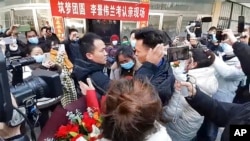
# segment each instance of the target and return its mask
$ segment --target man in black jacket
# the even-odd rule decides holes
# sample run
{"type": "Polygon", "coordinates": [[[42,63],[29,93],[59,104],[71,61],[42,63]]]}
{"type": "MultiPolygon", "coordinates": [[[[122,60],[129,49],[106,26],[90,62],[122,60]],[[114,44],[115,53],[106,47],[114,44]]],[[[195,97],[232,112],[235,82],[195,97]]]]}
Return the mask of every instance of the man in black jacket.
{"type": "Polygon", "coordinates": [[[63,42],[64,45],[65,43],[65,46],[66,52],[68,56],[70,61],[74,64],[75,60],[78,59],[82,59],[82,56],[79,49],[80,47],[79,43],[79,39],[78,30],[76,29],[69,29],[69,35],[68,39],[63,42]]]}
{"type": "MultiPolygon", "coordinates": [[[[153,50],[158,47],[156,46],[159,44],[164,44],[169,43],[168,39],[167,38],[166,33],[162,32],[162,31],[146,27],[148,28],[143,28],[138,30],[135,32],[136,46],[135,51],[136,49],[136,55],[138,59],[142,65],[140,69],[135,73],[136,76],[140,76],[147,77],[155,87],[158,92],[163,104],[167,104],[173,94],[174,88],[173,89],[175,79],[170,64],[166,58],[165,58],[162,53],[162,58],[158,58],[157,54],[158,53],[153,50]]],[[[162,49],[161,53],[165,52],[162,49]]]]}

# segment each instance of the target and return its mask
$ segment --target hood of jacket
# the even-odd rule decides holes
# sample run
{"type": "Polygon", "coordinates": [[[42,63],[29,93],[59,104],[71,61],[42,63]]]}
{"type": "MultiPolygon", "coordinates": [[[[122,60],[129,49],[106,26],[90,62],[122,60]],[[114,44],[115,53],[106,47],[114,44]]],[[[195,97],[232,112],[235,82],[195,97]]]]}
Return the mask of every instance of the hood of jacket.
{"type": "MultiPolygon", "coordinates": [[[[154,124],[157,130],[157,132],[150,134],[147,136],[146,135],[145,141],[172,141],[172,140],[168,134],[166,128],[160,124],[160,123],[156,121],[154,124]]],[[[111,140],[103,138],[99,141],[111,141],[111,140]]]]}
{"type": "Polygon", "coordinates": [[[73,75],[78,79],[76,80],[85,80],[88,76],[89,75],[95,72],[99,71],[103,71],[104,67],[104,65],[98,64],[91,61],[87,61],[80,59],[76,59],[75,62],[73,71],[73,75]]]}
{"type": "Polygon", "coordinates": [[[193,76],[196,82],[196,84],[200,89],[201,91],[210,96],[211,96],[217,91],[218,87],[218,83],[217,79],[215,75],[215,69],[212,67],[204,67],[206,68],[201,68],[197,69],[189,70],[188,75],[190,75],[192,80],[192,78],[193,76]]]}
{"type": "Polygon", "coordinates": [[[211,96],[213,94],[217,91],[218,87],[218,83],[217,79],[215,75],[215,69],[212,67],[208,67],[196,69],[189,70],[188,73],[184,73],[185,71],[185,61],[180,61],[180,63],[178,67],[172,67],[173,69],[173,73],[176,79],[176,80],[181,81],[186,81],[187,79],[187,74],[192,78],[189,78],[193,81],[191,82],[195,81],[197,86],[205,93],[211,96]]]}

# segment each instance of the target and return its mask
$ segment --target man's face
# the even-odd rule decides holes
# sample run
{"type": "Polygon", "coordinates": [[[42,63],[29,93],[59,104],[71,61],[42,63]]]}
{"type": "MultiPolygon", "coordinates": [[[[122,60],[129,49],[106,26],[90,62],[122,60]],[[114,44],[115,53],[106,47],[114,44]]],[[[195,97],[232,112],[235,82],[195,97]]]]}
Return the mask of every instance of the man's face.
{"type": "Polygon", "coordinates": [[[136,44],[135,48],[136,52],[135,54],[140,63],[142,63],[146,62],[146,57],[149,50],[150,49],[143,44],[143,40],[136,40],[136,44]]]}
{"type": "Polygon", "coordinates": [[[210,30],[209,32],[208,30],[208,34],[216,34],[216,30],[210,30]]]}
{"type": "Polygon", "coordinates": [[[50,28],[46,29],[46,36],[50,37],[51,35],[52,37],[52,33],[50,28]]]}
{"type": "Polygon", "coordinates": [[[33,31],[31,31],[27,33],[27,39],[30,38],[37,37],[36,33],[33,31]]]}
{"type": "Polygon", "coordinates": [[[133,40],[135,40],[135,33],[132,33],[130,37],[130,41],[133,40]]]}
{"type": "Polygon", "coordinates": [[[43,29],[41,32],[41,36],[46,36],[46,29],[43,29]]]}
{"type": "Polygon", "coordinates": [[[198,43],[197,39],[190,39],[190,44],[193,46],[197,45],[198,43]]]}
{"type": "Polygon", "coordinates": [[[96,39],[98,40],[94,40],[94,42],[95,50],[91,53],[87,53],[87,55],[88,59],[93,61],[94,62],[100,64],[104,64],[102,65],[106,64],[107,60],[107,53],[105,49],[105,47],[106,47],[104,42],[102,40],[96,39]]]}
{"type": "Polygon", "coordinates": [[[70,40],[75,41],[78,39],[79,39],[79,37],[78,32],[74,31],[70,33],[70,40]]]}

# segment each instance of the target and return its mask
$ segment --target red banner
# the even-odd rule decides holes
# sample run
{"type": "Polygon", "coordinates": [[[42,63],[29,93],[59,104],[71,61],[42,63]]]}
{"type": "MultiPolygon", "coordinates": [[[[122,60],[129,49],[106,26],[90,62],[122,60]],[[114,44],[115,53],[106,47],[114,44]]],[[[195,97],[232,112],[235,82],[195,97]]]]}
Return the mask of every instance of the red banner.
{"type": "Polygon", "coordinates": [[[149,8],[149,4],[145,3],[121,2],[123,1],[113,1],[91,0],[50,0],[51,9],[52,13],[52,16],[58,16],[74,18],[98,19],[120,20],[129,21],[147,21],[148,19],[149,8]]]}
{"type": "Polygon", "coordinates": [[[53,16],[54,29],[54,33],[57,35],[60,40],[64,40],[64,32],[65,32],[63,17],[55,17],[53,16]]]}

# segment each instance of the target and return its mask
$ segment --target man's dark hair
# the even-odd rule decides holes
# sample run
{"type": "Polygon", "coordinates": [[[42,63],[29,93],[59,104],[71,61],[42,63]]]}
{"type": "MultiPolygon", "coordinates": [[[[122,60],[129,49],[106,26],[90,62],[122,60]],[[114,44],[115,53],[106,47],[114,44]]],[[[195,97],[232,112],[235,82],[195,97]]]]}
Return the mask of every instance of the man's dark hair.
{"type": "Polygon", "coordinates": [[[37,35],[35,36],[38,36],[37,31],[34,29],[29,30],[31,31],[27,31],[26,30],[25,35],[27,39],[27,35],[29,32],[33,32],[37,35]]]}
{"type": "Polygon", "coordinates": [[[155,29],[151,27],[144,27],[146,28],[138,29],[135,33],[135,39],[138,40],[143,40],[143,44],[149,47],[149,48],[153,48],[158,44],[162,44],[160,43],[167,44],[168,44],[166,35],[164,34],[167,34],[162,31],[155,29]]]}
{"type": "Polygon", "coordinates": [[[47,27],[45,26],[41,28],[41,30],[42,32],[45,28],[47,32],[47,27]]]}
{"type": "Polygon", "coordinates": [[[130,33],[130,36],[137,31],[136,30],[135,28],[134,31],[133,29],[130,33]]]}
{"type": "Polygon", "coordinates": [[[213,26],[209,28],[209,31],[216,30],[218,29],[214,26],[213,26]]]}
{"type": "Polygon", "coordinates": [[[70,28],[69,31],[69,35],[73,32],[78,32],[78,30],[73,28],[70,28]]]}
{"type": "Polygon", "coordinates": [[[86,53],[91,53],[95,50],[94,41],[97,40],[102,40],[102,38],[96,34],[94,33],[88,32],[90,33],[86,33],[82,38],[81,37],[79,41],[80,47],[80,52],[82,55],[84,60],[88,60],[86,56],[86,53]]]}
{"type": "Polygon", "coordinates": [[[128,37],[127,36],[123,36],[122,40],[123,39],[129,40],[128,39],[128,37]]]}

